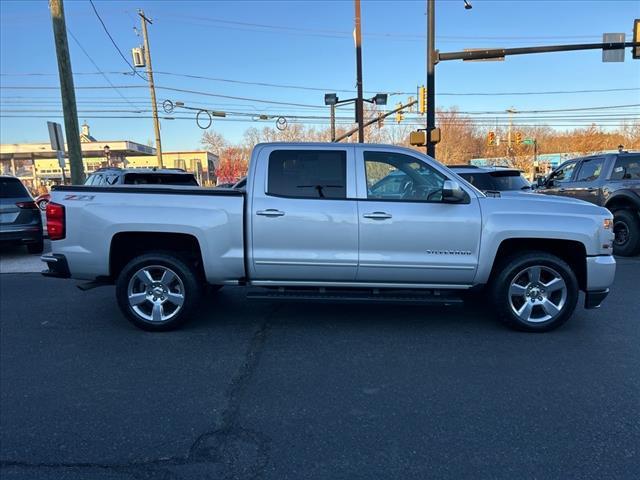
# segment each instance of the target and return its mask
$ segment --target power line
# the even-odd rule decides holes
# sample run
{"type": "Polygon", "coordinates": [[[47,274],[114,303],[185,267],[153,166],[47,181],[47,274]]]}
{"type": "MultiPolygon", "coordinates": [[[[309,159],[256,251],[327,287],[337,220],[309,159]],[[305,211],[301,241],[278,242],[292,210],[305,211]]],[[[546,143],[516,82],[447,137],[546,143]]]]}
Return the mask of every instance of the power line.
{"type": "Polygon", "coordinates": [[[93,0],[89,0],[90,3],[96,16],[100,22],[105,32],[120,55],[125,62],[131,69],[133,73],[142,79],[146,81],[146,78],[141,75],[137,72],[135,68],[128,60],[122,52],[111,35],[106,26],[104,22],[100,16],[93,2],[93,0]]]}
{"type": "MultiPolygon", "coordinates": [[[[339,89],[327,87],[321,87],[273,83],[241,80],[192,74],[187,74],[164,71],[155,71],[154,74],[213,81],[236,84],[258,86],[273,88],[295,89],[299,90],[325,92],[353,93],[354,89],[339,89]]],[[[640,91],[640,87],[623,87],[619,88],[590,89],[568,90],[542,91],[493,92],[438,92],[437,95],[442,96],[508,96],[543,95],[571,94],[592,93],[602,93],[632,91],[640,91]]],[[[46,73],[26,72],[24,73],[0,73],[1,76],[53,76],[57,74],[53,73],[46,73]]],[[[73,75],[93,75],[108,74],[131,75],[131,72],[123,72],[119,71],[107,72],[78,72],[73,75]]],[[[387,91],[386,93],[393,95],[416,95],[415,91],[410,92],[406,91],[394,92],[387,91]]],[[[379,93],[382,90],[370,90],[364,92],[368,94],[379,93]]]]}
{"type": "Polygon", "coordinates": [[[76,37],[68,27],[67,29],[68,33],[70,34],[72,38],[85,55],[98,71],[104,78],[119,96],[132,106],[134,106],[117,88],[110,80],[106,74],[102,72],[96,63],[89,54],[76,37]]]}

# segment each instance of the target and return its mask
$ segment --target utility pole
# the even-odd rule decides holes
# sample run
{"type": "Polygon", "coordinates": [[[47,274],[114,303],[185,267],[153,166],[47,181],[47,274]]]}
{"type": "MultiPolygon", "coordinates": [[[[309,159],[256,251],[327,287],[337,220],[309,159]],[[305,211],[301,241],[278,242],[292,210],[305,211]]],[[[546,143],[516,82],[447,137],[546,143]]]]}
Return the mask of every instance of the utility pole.
{"type": "Polygon", "coordinates": [[[360,0],[355,0],[355,40],[356,52],[357,74],[357,89],[356,112],[356,118],[358,126],[358,139],[359,143],[364,143],[364,121],[362,71],[361,29],[361,15],[360,0]]]}
{"type": "Polygon", "coordinates": [[[142,10],[138,11],[141,20],[144,45],[144,51],[147,77],[148,79],[151,95],[152,111],[154,121],[154,125],[156,144],[158,166],[163,169],[162,148],[161,143],[160,126],[158,116],[155,88],[154,84],[150,50],[147,29],[147,23],[153,24],[144,14],[142,10]]]}
{"type": "Polygon", "coordinates": [[[508,146],[508,154],[510,157],[512,150],[512,134],[513,118],[513,114],[518,112],[514,109],[513,107],[507,110],[509,114],[509,119],[508,134],[507,138],[508,146]]]}
{"type": "Polygon", "coordinates": [[[63,109],[65,130],[67,142],[67,150],[70,163],[71,179],[72,184],[83,184],[85,179],[79,131],[74,85],[70,60],[63,4],[63,0],[49,0],[49,6],[52,19],[59,74],[62,105],[63,109]]]}
{"type": "Polygon", "coordinates": [[[334,142],[336,137],[335,122],[335,116],[336,108],[335,104],[331,104],[333,105],[330,105],[330,113],[331,133],[331,142],[334,142]]]}
{"type": "Polygon", "coordinates": [[[437,53],[435,50],[435,0],[427,0],[427,76],[426,127],[426,154],[435,158],[435,144],[431,140],[431,133],[435,126],[435,66],[437,62],[437,53]]]}

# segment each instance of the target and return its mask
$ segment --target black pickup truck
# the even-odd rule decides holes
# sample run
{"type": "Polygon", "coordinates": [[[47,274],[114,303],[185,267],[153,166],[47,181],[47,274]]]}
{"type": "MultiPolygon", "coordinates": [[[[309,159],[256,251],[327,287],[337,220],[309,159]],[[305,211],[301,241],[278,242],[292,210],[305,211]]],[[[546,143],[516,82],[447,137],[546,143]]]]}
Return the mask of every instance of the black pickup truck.
{"type": "Polygon", "coordinates": [[[539,179],[536,192],[545,194],[567,196],[590,202],[608,208],[614,214],[614,254],[630,257],[640,252],[640,152],[616,152],[575,158],[563,163],[545,178],[539,179]]]}

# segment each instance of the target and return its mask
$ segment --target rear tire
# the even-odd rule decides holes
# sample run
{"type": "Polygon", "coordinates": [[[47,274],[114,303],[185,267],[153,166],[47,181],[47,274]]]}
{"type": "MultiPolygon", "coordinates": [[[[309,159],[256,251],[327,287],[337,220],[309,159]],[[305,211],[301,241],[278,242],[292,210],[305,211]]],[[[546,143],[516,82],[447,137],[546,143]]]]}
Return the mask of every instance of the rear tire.
{"type": "Polygon", "coordinates": [[[25,246],[27,246],[27,250],[29,254],[39,254],[43,253],[44,247],[44,242],[43,238],[41,238],[35,243],[30,243],[25,246]]]}
{"type": "Polygon", "coordinates": [[[201,297],[202,281],[195,267],[190,265],[183,259],[171,253],[153,252],[132,259],[121,271],[116,282],[116,295],[119,307],[128,320],[139,328],[149,331],[168,331],[179,327],[187,321],[195,309],[201,297]]]}
{"type": "Polygon", "coordinates": [[[505,259],[498,267],[498,271],[491,285],[491,297],[499,317],[506,325],[518,330],[532,332],[546,332],[559,327],[570,318],[577,304],[579,287],[575,274],[567,263],[558,257],[544,252],[529,252],[505,259]]]}
{"type": "Polygon", "coordinates": [[[636,211],[623,209],[612,212],[614,216],[613,225],[613,229],[615,236],[613,247],[613,251],[615,255],[626,256],[630,256],[634,255],[640,251],[640,220],[636,211]]]}

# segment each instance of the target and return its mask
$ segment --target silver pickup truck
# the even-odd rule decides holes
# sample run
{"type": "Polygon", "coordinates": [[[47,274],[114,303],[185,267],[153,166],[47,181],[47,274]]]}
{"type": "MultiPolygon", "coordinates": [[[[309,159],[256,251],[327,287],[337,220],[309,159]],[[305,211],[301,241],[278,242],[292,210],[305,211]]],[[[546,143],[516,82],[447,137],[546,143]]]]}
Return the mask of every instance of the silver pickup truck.
{"type": "Polygon", "coordinates": [[[46,214],[53,251],[41,258],[49,265],[44,275],[89,280],[81,289],[115,282],[117,302],[127,319],[146,330],[168,330],[181,324],[191,315],[206,286],[248,285],[250,297],[279,299],[440,303],[459,303],[465,292],[494,306],[498,317],[514,328],[529,331],[548,331],[562,324],[574,313],[580,290],[585,292],[585,308],[597,308],[608,293],[616,272],[612,251],[612,215],[606,209],[577,200],[534,194],[505,197],[485,195],[441,164],[414,150],[384,145],[356,144],[270,143],[254,147],[245,189],[206,189],[195,187],[116,187],[68,186],[55,188],[46,214]]]}

